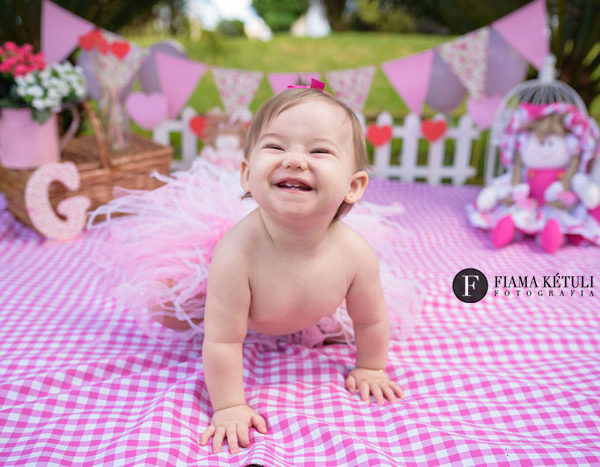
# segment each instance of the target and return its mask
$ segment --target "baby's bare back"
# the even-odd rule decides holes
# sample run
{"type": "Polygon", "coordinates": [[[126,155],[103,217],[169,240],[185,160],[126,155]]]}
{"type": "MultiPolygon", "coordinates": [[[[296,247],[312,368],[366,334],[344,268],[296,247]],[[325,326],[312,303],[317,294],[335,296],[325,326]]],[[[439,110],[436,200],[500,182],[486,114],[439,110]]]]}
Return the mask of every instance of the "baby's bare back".
{"type": "Polygon", "coordinates": [[[355,273],[349,243],[356,234],[348,227],[339,221],[330,227],[326,238],[318,250],[309,254],[300,250],[288,253],[278,250],[261,226],[260,216],[251,214],[238,225],[240,229],[238,238],[244,239],[245,247],[250,247],[250,254],[246,256],[249,263],[249,282],[251,297],[248,319],[248,328],[265,334],[280,335],[292,333],[310,327],[323,317],[332,315],[345,298],[355,273]],[[252,238],[251,244],[245,242],[252,238]]]}

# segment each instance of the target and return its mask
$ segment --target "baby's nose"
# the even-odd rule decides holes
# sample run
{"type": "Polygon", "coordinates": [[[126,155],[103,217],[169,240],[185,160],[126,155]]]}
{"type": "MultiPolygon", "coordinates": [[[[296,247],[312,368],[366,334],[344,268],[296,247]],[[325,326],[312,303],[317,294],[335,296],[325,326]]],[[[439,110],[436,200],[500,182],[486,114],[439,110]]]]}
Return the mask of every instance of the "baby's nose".
{"type": "Polygon", "coordinates": [[[284,168],[289,169],[299,169],[304,170],[308,167],[305,159],[299,155],[291,153],[287,155],[287,157],[283,160],[282,164],[284,168]]]}

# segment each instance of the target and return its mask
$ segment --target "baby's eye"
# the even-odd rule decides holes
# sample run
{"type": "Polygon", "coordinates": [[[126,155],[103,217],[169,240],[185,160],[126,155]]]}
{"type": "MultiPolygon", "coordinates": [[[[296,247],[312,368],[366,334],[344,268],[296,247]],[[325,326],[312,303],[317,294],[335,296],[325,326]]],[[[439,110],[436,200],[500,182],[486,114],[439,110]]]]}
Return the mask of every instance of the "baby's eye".
{"type": "Polygon", "coordinates": [[[318,153],[331,154],[331,151],[327,149],[323,148],[319,148],[312,150],[311,153],[318,153]]]}
{"type": "Polygon", "coordinates": [[[269,144],[265,146],[265,148],[270,149],[279,150],[283,150],[281,146],[274,144],[269,144]]]}

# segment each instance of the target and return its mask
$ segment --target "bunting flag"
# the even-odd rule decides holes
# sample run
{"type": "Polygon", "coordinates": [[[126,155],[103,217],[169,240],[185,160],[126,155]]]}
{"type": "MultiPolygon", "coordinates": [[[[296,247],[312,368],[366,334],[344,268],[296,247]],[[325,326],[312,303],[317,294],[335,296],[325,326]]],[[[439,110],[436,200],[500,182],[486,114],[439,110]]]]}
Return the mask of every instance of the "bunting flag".
{"type": "Polygon", "coordinates": [[[434,109],[441,112],[448,113],[458,106],[463,99],[467,91],[459,78],[441,58],[437,53],[434,53],[428,88],[426,95],[425,103],[434,109]]]}
{"type": "Polygon", "coordinates": [[[237,111],[248,109],[262,80],[263,76],[263,72],[247,71],[221,68],[212,66],[211,69],[216,86],[227,113],[231,114],[237,111]]]}
{"type": "MultiPolygon", "coordinates": [[[[540,69],[549,51],[549,35],[546,19],[545,0],[536,0],[485,27],[430,50],[383,63],[381,67],[390,82],[412,112],[420,114],[425,103],[438,111],[449,112],[458,106],[468,91],[467,111],[482,129],[489,125],[502,96],[525,78],[528,62],[540,69]]],[[[145,92],[162,93],[167,101],[169,118],[175,118],[195,88],[208,65],[187,59],[184,51],[172,44],[157,44],[149,51],[131,44],[131,50],[118,77],[121,97],[125,98],[131,91],[134,81],[137,75],[145,92]]],[[[79,37],[94,29],[94,25],[47,0],[43,0],[41,28],[42,50],[48,62],[52,63],[64,60],[78,44],[79,37]]],[[[228,113],[249,108],[264,74],[259,72],[213,67],[213,75],[219,94],[228,113]]],[[[361,112],[372,82],[375,67],[368,67],[327,72],[326,77],[333,91],[356,112],[361,112]]],[[[320,79],[321,75],[317,71],[296,73],[268,73],[268,80],[275,94],[291,85],[309,85],[312,78],[320,79]]],[[[90,95],[97,98],[98,90],[93,74],[86,73],[90,95]]],[[[79,62],[85,70],[91,67],[89,54],[82,51],[79,62]]],[[[119,36],[105,32],[110,40],[124,40],[119,36]]]]}
{"type": "Polygon", "coordinates": [[[519,52],[510,46],[494,28],[490,28],[490,34],[487,55],[487,75],[484,93],[488,96],[503,95],[525,79],[528,67],[527,61],[519,52]]]}
{"type": "Polygon", "coordinates": [[[158,77],[162,92],[167,101],[169,118],[175,118],[187,101],[197,85],[207,68],[205,64],[179,57],[156,52],[155,57],[158,77]]]}
{"type": "Polygon", "coordinates": [[[437,47],[437,51],[441,57],[458,77],[473,97],[478,98],[482,95],[485,83],[486,71],[486,62],[489,33],[489,27],[485,27],[437,47]]]}
{"type": "Polygon", "coordinates": [[[506,42],[523,55],[524,58],[537,68],[541,68],[544,59],[549,53],[549,32],[546,20],[546,13],[545,0],[536,0],[491,24],[492,26],[503,38],[506,42]]]}
{"type": "Polygon", "coordinates": [[[79,37],[86,34],[96,28],[94,24],[56,5],[48,0],[43,0],[41,18],[41,49],[48,64],[57,63],[62,61],[67,58],[70,54],[78,45],[79,37]]]}
{"type": "Polygon", "coordinates": [[[161,87],[158,78],[155,58],[154,55],[156,52],[183,58],[189,58],[183,46],[177,41],[172,39],[170,40],[162,41],[155,44],[150,47],[146,56],[140,67],[137,75],[142,91],[147,94],[157,93],[161,93],[161,87]]]}
{"type": "Polygon", "coordinates": [[[429,50],[411,56],[382,63],[381,67],[390,82],[403,99],[410,110],[416,114],[420,114],[427,95],[432,68],[433,56],[433,50],[429,50]]]}
{"type": "Polygon", "coordinates": [[[297,73],[268,73],[267,77],[274,93],[276,94],[286,89],[290,85],[306,85],[310,86],[311,80],[312,78],[320,80],[320,73],[316,72],[301,72],[297,73]]]}
{"type": "Polygon", "coordinates": [[[337,97],[356,112],[361,112],[370,89],[375,70],[375,66],[368,66],[354,69],[326,72],[326,79],[337,97]]]}

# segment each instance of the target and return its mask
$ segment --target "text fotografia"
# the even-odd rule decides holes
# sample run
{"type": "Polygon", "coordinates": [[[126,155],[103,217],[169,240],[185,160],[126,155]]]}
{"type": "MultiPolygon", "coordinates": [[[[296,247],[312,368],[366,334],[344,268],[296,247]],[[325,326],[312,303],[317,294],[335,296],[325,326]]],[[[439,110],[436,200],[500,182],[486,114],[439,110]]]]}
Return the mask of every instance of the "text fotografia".
{"type": "Polygon", "coordinates": [[[553,275],[535,276],[524,275],[512,276],[513,275],[506,276],[502,275],[494,276],[494,296],[508,296],[512,295],[519,296],[530,296],[534,295],[541,296],[594,296],[594,276],[574,275],[568,275],[557,273],[553,275]]]}

